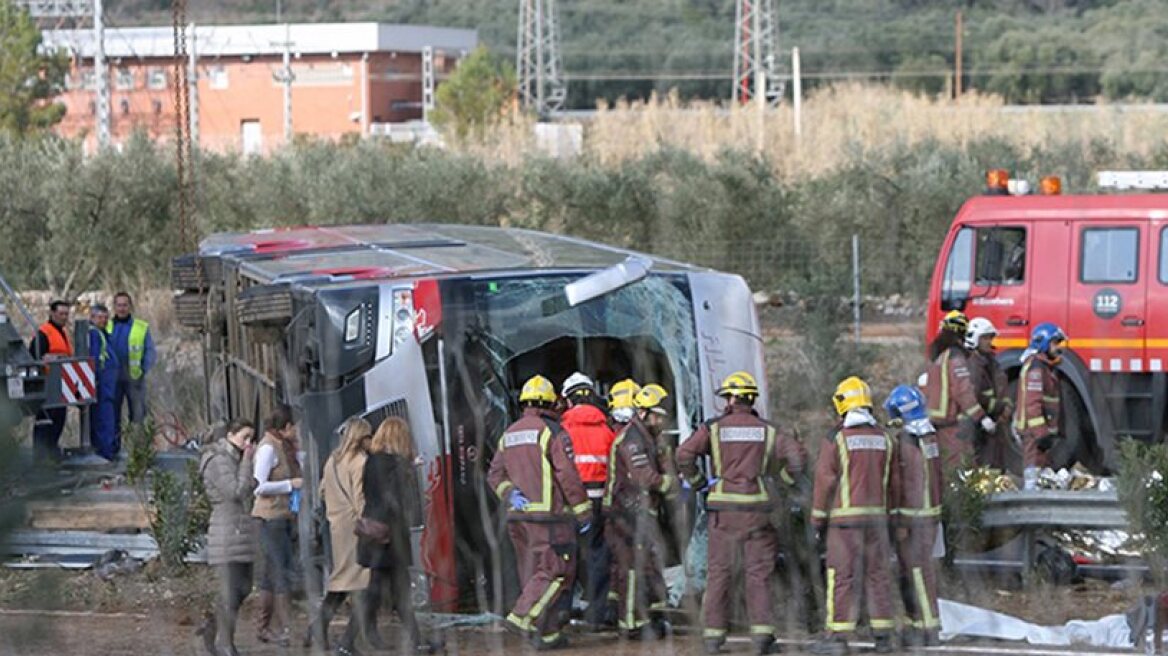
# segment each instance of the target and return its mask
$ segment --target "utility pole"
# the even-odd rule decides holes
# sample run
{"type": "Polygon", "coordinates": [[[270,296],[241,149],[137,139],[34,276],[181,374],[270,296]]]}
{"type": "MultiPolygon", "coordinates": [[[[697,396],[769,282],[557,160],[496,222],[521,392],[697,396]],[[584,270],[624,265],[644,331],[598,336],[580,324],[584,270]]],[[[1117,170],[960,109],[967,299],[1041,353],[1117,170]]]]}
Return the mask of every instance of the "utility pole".
{"type": "Polygon", "coordinates": [[[963,17],[962,13],[959,9],[956,13],[955,28],[955,82],[954,86],[955,94],[955,98],[960,98],[963,92],[962,84],[963,70],[963,17]]]}
{"type": "Polygon", "coordinates": [[[96,95],[97,141],[99,150],[107,148],[110,144],[111,135],[110,128],[110,105],[109,72],[106,60],[104,46],[104,23],[103,0],[94,0],[93,15],[93,24],[95,44],[95,51],[94,70],[96,95]]]}
{"type": "Polygon", "coordinates": [[[292,104],[292,86],[294,79],[291,67],[292,43],[290,36],[290,25],[285,23],[285,41],[272,44],[283,47],[283,65],[281,70],[274,78],[283,85],[283,131],[285,144],[291,144],[293,137],[292,104]]]}
{"type": "Polygon", "coordinates": [[[534,112],[542,118],[562,108],[567,94],[567,86],[562,73],[562,65],[559,53],[559,39],[555,0],[519,0],[519,17],[517,34],[516,69],[519,86],[519,100],[521,108],[534,112]]]}
{"type": "Polygon", "coordinates": [[[769,105],[778,105],[784,93],[785,85],[778,74],[778,41],[779,27],[776,0],[737,0],[735,22],[733,82],[731,98],[742,104],[748,104],[757,96],[763,96],[769,105]]]}
{"type": "Polygon", "coordinates": [[[794,132],[797,144],[801,136],[801,105],[802,101],[801,64],[800,52],[798,47],[792,48],[792,69],[793,91],[793,110],[794,132]]]}

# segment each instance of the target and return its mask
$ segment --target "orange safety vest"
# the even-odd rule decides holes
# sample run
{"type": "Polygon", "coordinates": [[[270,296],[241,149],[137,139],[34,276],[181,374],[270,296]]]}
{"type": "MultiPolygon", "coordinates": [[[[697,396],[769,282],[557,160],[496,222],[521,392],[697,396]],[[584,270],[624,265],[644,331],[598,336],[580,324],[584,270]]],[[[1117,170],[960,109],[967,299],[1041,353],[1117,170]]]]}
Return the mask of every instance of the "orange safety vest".
{"type": "Polygon", "coordinates": [[[55,355],[69,357],[73,356],[73,348],[70,339],[63,329],[60,329],[48,320],[37,329],[47,337],[48,343],[48,351],[40,356],[49,355],[55,355]]]}

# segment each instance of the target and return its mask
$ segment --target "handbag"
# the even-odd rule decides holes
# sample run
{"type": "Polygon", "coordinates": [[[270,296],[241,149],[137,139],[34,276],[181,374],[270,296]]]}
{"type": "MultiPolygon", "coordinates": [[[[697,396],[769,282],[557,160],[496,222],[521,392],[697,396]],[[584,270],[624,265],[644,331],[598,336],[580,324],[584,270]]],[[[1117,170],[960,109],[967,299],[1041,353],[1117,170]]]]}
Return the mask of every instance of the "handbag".
{"type": "Polygon", "coordinates": [[[384,545],[390,543],[390,527],[385,523],[375,519],[364,517],[360,517],[355,524],[354,533],[358,536],[369,539],[379,544],[384,545]]]}

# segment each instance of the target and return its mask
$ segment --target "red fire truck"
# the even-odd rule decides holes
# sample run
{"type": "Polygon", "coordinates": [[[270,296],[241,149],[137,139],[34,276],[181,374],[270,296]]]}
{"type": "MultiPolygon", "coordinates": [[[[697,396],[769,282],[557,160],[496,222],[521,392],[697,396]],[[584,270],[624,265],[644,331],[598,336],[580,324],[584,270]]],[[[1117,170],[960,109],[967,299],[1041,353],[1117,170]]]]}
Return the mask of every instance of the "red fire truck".
{"type": "MultiPolygon", "coordinates": [[[[991,186],[987,195],[969,199],[958,212],[941,247],[931,283],[928,312],[928,338],[933,339],[942,313],[954,309],[990,319],[1001,332],[995,343],[1013,384],[1031,328],[1044,321],[1055,322],[1069,335],[1069,352],[1060,365],[1064,403],[1059,432],[1065,437],[1055,451],[1056,465],[1068,465],[1077,460],[1095,471],[1113,470],[1117,463],[1117,442],[1125,437],[1154,442],[1163,438],[1168,390],[1168,208],[1168,196],[1145,193],[1081,195],[1058,195],[1058,186],[1044,179],[1043,194],[1008,193],[1004,172],[992,172],[986,177],[991,186]]],[[[1168,176],[1154,172],[1100,173],[1100,186],[1122,190],[1165,188],[1168,176]]]]}

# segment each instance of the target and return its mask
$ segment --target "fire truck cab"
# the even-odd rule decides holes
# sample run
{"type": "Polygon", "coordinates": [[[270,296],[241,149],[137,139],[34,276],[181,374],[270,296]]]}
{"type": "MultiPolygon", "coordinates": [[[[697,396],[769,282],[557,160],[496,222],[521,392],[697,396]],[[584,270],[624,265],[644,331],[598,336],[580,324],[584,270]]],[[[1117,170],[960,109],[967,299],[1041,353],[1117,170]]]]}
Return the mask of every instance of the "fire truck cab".
{"type": "MultiPolygon", "coordinates": [[[[484,480],[501,431],[518,416],[517,392],[526,378],[538,373],[558,384],[577,369],[594,377],[603,389],[626,377],[667,387],[678,440],[684,440],[695,425],[718,414],[717,382],[736,369],[756,371],[764,384],[762,340],[750,292],[742,278],[567,237],[511,228],[418,224],[310,227],[209,236],[196,254],[177,259],[171,271],[179,320],[202,334],[209,419],[216,422],[238,417],[262,419],[275,402],[292,405],[306,454],[302,508],[315,508],[320,469],[337,442],[343,420],[360,415],[375,425],[390,414],[408,420],[419,456],[418,479],[424,501],[423,524],[413,527],[417,602],[439,610],[500,610],[500,600],[516,588],[508,542],[493,494],[484,480]]],[[[318,530],[308,512],[300,512],[301,550],[306,562],[319,562],[318,553],[307,553],[318,530]]]]}
{"type": "Polygon", "coordinates": [[[1069,351],[1059,366],[1064,400],[1059,432],[1063,437],[1053,454],[1058,467],[1078,461],[1094,471],[1110,471],[1117,465],[1117,441],[1125,438],[1160,441],[1165,433],[1168,386],[1168,196],[1143,193],[1128,195],[988,195],[969,199],[958,212],[941,247],[930,286],[927,337],[934,338],[942,313],[955,309],[990,319],[1001,332],[995,341],[999,360],[1010,375],[1012,391],[1031,329],[1041,322],[1055,322],[1069,335],[1069,351]]]}

